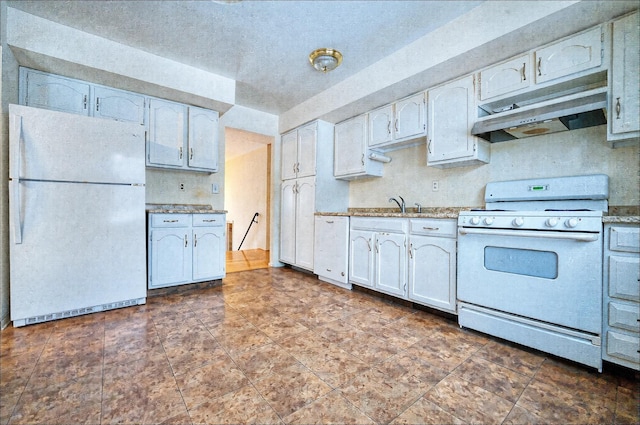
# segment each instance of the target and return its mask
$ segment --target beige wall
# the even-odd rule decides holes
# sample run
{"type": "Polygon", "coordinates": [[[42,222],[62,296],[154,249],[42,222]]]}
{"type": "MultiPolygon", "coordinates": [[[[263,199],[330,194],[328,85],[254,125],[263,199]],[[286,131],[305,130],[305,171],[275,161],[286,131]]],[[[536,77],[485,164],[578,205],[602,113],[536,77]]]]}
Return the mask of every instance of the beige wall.
{"type": "Polygon", "coordinates": [[[269,162],[268,147],[265,145],[258,149],[225,162],[225,208],[227,212],[227,222],[233,221],[233,229],[232,246],[233,250],[237,250],[254,214],[259,212],[258,223],[253,224],[243,244],[241,249],[261,249],[268,250],[268,230],[269,224],[268,220],[269,214],[268,204],[269,182],[268,176],[269,162]]]}
{"type": "Polygon", "coordinates": [[[610,176],[610,193],[609,204],[617,206],[636,206],[640,204],[639,193],[639,151],[637,146],[612,149],[606,143],[606,125],[578,130],[498,143],[491,145],[491,161],[488,165],[453,168],[444,170],[426,166],[426,148],[424,144],[417,147],[387,153],[393,160],[385,165],[383,177],[355,181],[350,184],[350,208],[379,207],[393,207],[387,200],[393,196],[402,196],[409,207],[417,202],[427,207],[450,206],[484,206],[484,188],[487,182],[518,179],[603,173],[610,176]],[[431,188],[433,180],[439,181],[439,191],[433,192],[431,188]]]}

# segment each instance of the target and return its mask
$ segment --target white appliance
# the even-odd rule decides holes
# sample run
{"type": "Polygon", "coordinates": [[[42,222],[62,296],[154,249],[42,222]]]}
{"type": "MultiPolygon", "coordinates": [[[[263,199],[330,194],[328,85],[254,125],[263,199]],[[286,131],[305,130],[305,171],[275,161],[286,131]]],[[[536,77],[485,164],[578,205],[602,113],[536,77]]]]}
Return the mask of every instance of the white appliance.
{"type": "Polygon", "coordinates": [[[487,210],[462,212],[458,217],[458,309],[460,325],[575,361],[601,370],[602,298],[602,263],[603,247],[602,215],[608,205],[608,178],[605,174],[584,176],[488,183],[485,194],[487,210]]]}
{"type": "Polygon", "coordinates": [[[17,105],[9,105],[10,161],[9,167],[10,301],[11,317],[14,327],[132,305],[144,304],[146,300],[145,171],[145,156],[144,129],[141,125],[87,117],[17,105]]]}

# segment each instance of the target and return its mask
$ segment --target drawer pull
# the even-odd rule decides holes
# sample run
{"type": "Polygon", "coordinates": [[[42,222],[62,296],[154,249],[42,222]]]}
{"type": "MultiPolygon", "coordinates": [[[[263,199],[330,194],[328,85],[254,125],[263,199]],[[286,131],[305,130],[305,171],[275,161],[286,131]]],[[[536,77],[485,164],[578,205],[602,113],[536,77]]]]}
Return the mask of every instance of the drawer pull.
{"type": "Polygon", "coordinates": [[[423,230],[433,231],[437,231],[441,229],[438,227],[423,227],[423,230]]]}
{"type": "Polygon", "coordinates": [[[203,222],[215,222],[218,220],[214,219],[204,219],[203,222]]]}
{"type": "Polygon", "coordinates": [[[162,221],[166,223],[171,223],[178,222],[178,220],[177,219],[167,220],[166,219],[162,221]]]}
{"type": "Polygon", "coordinates": [[[331,224],[335,223],[334,222],[333,220],[327,220],[326,223],[331,224]]]}

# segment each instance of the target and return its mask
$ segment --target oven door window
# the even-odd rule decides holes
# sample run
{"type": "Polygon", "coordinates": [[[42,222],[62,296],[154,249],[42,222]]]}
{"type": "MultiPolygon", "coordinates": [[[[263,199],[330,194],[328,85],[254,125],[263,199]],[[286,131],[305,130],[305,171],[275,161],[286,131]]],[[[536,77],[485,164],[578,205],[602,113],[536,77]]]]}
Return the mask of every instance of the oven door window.
{"type": "Polygon", "coordinates": [[[484,265],[486,269],[494,271],[536,277],[551,279],[557,278],[558,274],[558,257],[556,252],[487,246],[484,249],[484,265]]]}

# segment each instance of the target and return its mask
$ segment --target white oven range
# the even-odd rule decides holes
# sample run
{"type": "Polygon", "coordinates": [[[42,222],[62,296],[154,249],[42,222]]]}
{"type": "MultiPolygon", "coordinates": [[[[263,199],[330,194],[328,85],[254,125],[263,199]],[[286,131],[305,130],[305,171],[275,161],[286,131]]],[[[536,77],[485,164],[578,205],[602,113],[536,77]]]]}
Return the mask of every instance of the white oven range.
{"type": "Polygon", "coordinates": [[[608,177],[604,174],[488,183],[485,194],[486,210],[460,212],[458,223],[458,260],[457,283],[458,312],[460,326],[473,329],[581,363],[602,370],[601,340],[602,324],[602,258],[603,248],[602,215],[608,206],[608,177]]]}

